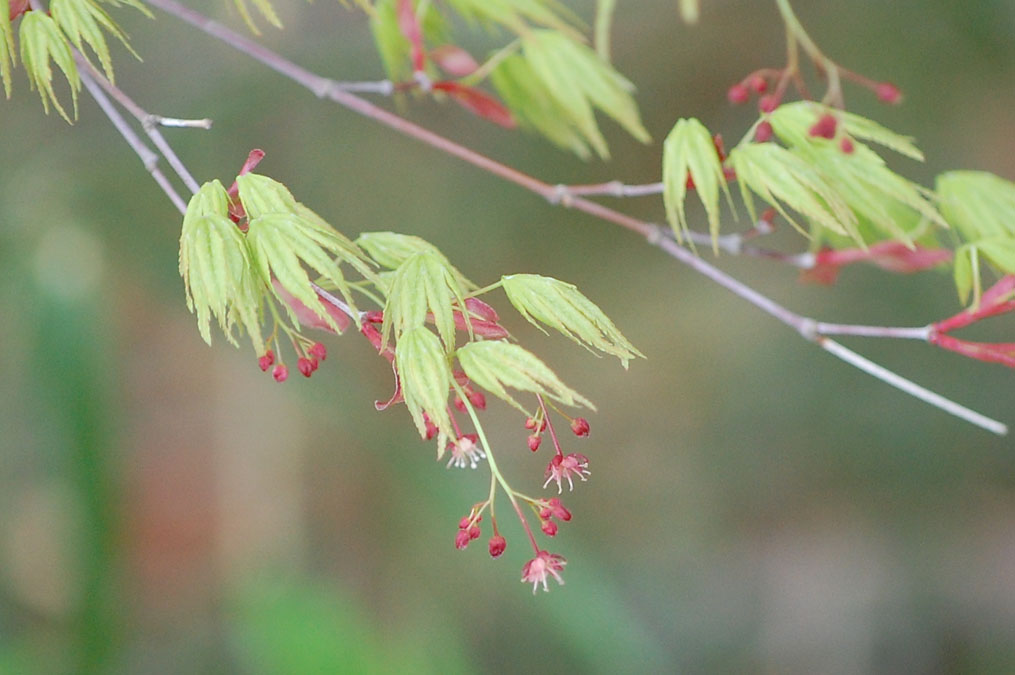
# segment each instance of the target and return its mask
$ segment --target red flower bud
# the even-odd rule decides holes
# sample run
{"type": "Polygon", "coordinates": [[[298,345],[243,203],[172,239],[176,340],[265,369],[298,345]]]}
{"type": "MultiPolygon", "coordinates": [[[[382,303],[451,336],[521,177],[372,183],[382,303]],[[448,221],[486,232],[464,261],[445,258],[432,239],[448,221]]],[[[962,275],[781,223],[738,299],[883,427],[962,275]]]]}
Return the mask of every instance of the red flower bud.
{"type": "Polygon", "coordinates": [[[266,372],[274,363],[274,355],[272,350],[268,349],[258,360],[258,365],[262,372],[266,372]]]}
{"type": "Polygon", "coordinates": [[[479,538],[481,534],[481,528],[477,525],[473,525],[466,531],[470,539],[475,539],[479,538]]]}
{"type": "Polygon", "coordinates": [[[849,137],[845,136],[841,140],[839,145],[842,152],[846,154],[851,154],[855,151],[854,145],[852,141],[849,137]]]}
{"type": "Polygon", "coordinates": [[[902,98],[901,91],[894,84],[887,82],[883,82],[876,85],[875,90],[875,94],[880,101],[890,104],[897,104],[901,102],[902,98]]]}
{"type": "Polygon", "coordinates": [[[529,449],[533,452],[535,452],[539,449],[541,442],[541,438],[538,434],[533,434],[528,437],[527,441],[529,449]]]}
{"type": "Polygon", "coordinates": [[[749,81],[749,85],[752,90],[757,93],[764,93],[768,87],[768,83],[766,79],[760,75],[753,75],[749,81]]]}
{"type": "Polygon", "coordinates": [[[815,137],[819,137],[827,139],[833,139],[836,134],[838,122],[833,115],[826,113],[821,116],[809,130],[809,135],[815,137]]]}
{"type": "Polygon", "coordinates": [[[470,527],[471,519],[469,516],[464,516],[460,521],[458,525],[459,529],[467,529],[470,527]]]}
{"type": "Polygon", "coordinates": [[[587,420],[581,416],[571,421],[571,430],[576,436],[583,437],[589,436],[590,426],[587,420]]]}
{"type": "Polygon", "coordinates": [[[494,535],[489,541],[489,552],[492,558],[497,558],[506,550],[506,541],[504,537],[500,535],[494,535]]]}
{"type": "Polygon", "coordinates": [[[558,530],[558,527],[556,523],[550,520],[544,520],[541,525],[541,529],[545,535],[552,537],[555,536],[558,530]]]}
{"type": "Polygon", "coordinates": [[[774,94],[769,94],[761,97],[759,100],[759,110],[764,113],[770,113],[778,107],[780,103],[780,98],[774,94]]]}
{"type": "Polygon", "coordinates": [[[468,545],[471,539],[467,530],[459,530],[455,537],[455,547],[460,550],[464,550],[468,545]]]}
{"type": "Polygon", "coordinates": [[[771,124],[767,121],[761,121],[756,128],[754,138],[755,142],[761,143],[768,142],[773,137],[773,129],[771,124]]]}
{"type": "Polygon", "coordinates": [[[297,367],[301,374],[308,378],[311,376],[315,369],[312,360],[304,357],[300,357],[297,362],[297,367]]]}
{"type": "Polygon", "coordinates": [[[285,365],[281,364],[276,364],[272,372],[272,375],[275,380],[280,383],[285,381],[288,377],[288,369],[285,365]]]}
{"type": "Polygon", "coordinates": [[[474,407],[479,410],[485,410],[487,405],[485,397],[483,393],[478,391],[472,391],[468,393],[468,398],[474,407]]]}
{"type": "Polygon", "coordinates": [[[741,83],[739,83],[730,87],[727,92],[727,97],[730,103],[735,104],[742,104],[748,101],[750,97],[750,92],[746,86],[741,83]]]}
{"type": "Polygon", "coordinates": [[[456,395],[453,401],[453,404],[456,409],[461,412],[466,412],[466,407],[464,402],[460,396],[456,395]]]}
{"type": "Polygon", "coordinates": [[[308,353],[310,356],[322,361],[326,360],[327,354],[327,349],[322,343],[316,342],[309,348],[308,353]]]}
{"type": "Polygon", "coordinates": [[[526,429],[531,430],[535,429],[537,424],[534,418],[528,417],[525,421],[524,425],[526,429]]]}

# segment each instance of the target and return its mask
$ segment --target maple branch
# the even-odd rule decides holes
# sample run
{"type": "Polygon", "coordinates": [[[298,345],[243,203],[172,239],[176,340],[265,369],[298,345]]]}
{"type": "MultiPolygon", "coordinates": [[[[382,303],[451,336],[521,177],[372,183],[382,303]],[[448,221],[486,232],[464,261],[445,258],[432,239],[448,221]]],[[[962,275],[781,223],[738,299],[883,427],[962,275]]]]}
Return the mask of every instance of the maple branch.
{"type": "Polygon", "coordinates": [[[828,338],[823,333],[918,339],[929,341],[930,327],[908,328],[857,326],[819,322],[794,312],[712,265],[675,241],[668,229],[633,217],[571,193],[567,188],[545,182],[490,158],[375,105],[343,88],[343,83],[312,73],[269,49],[209,18],[172,0],[144,0],[150,5],[186,22],[242,52],[308,89],[318,97],[328,99],[377,122],[541,196],[550,203],[577,210],[637,233],[645,238],[647,242],[797,331],[804,339],[817,344],[827,352],[877,378],[946,412],[999,435],[1007,434],[1007,426],[928,390],[870,361],[828,338]]]}

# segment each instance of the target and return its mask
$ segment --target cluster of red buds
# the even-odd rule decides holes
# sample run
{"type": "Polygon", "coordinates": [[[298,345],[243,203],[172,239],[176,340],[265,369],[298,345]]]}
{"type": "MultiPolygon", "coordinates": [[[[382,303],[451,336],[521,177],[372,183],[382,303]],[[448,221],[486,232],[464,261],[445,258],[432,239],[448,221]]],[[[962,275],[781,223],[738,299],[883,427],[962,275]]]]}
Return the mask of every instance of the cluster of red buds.
{"type": "MultiPolygon", "coordinates": [[[[299,372],[308,378],[318,369],[320,362],[327,359],[327,349],[321,342],[314,342],[308,346],[304,345],[298,340],[294,340],[294,347],[299,355],[297,362],[297,368],[299,372]]],[[[268,349],[258,359],[258,366],[264,373],[271,369],[273,379],[281,383],[288,379],[289,371],[287,366],[280,361],[276,363],[276,357],[273,349],[268,349]]]]}

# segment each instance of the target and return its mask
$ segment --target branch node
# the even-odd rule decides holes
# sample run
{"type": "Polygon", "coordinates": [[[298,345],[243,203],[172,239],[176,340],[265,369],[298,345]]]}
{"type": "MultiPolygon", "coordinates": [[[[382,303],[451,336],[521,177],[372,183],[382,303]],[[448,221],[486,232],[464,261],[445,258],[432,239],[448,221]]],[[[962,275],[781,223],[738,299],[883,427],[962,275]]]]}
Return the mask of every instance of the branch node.
{"type": "Polygon", "coordinates": [[[563,184],[556,184],[551,191],[546,196],[547,201],[553,205],[560,205],[566,208],[571,208],[573,201],[573,197],[567,185],[563,184]]]}
{"type": "Polygon", "coordinates": [[[811,318],[807,317],[801,317],[797,330],[803,338],[811,342],[817,342],[821,336],[819,329],[818,322],[811,318]]]}

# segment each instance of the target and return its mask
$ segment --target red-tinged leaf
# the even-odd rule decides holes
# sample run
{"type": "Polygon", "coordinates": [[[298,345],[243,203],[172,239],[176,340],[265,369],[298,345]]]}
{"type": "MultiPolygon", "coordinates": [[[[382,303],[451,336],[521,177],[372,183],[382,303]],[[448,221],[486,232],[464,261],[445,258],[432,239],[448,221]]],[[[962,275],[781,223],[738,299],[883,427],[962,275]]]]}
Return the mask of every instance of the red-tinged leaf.
{"type": "Polygon", "coordinates": [[[929,342],[944,349],[951,350],[964,356],[987,362],[1001,364],[1015,369],[1015,343],[983,343],[961,340],[949,335],[934,332],[929,338],[929,342]]]}
{"type": "Polygon", "coordinates": [[[9,4],[9,20],[12,21],[29,9],[29,0],[11,0],[9,4]]]}
{"type": "Polygon", "coordinates": [[[492,306],[479,299],[474,297],[470,297],[465,300],[466,309],[473,315],[484,320],[495,323],[499,321],[499,316],[492,306]]]}
{"type": "Polygon", "coordinates": [[[801,281],[828,284],[834,283],[842,267],[859,262],[868,262],[888,271],[907,274],[921,271],[949,261],[952,257],[952,252],[947,249],[936,249],[921,247],[910,248],[900,242],[889,241],[875,244],[866,249],[855,248],[838,250],[824,249],[815,254],[815,262],[814,266],[801,272],[801,281]]]}
{"type": "MultiPolygon", "coordinates": [[[[471,326],[473,334],[479,336],[489,339],[502,339],[510,336],[509,332],[502,326],[495,322],[493,322],[471,318],[469,324],[471,326]]],[[[458,330],[468,330],[468,327],[461,312],[455,311],[453,315],[455,325],[458,330]]]]}
{"type": "Polygon", "coordinates": [[[982,294],[979,306],[975,309],[968,309],[937,323],[933,324],[934,330],[944,333],[958,329],[992,316],[1008,312],[1015,311],[1015,299],[1011,298],[1015,290],[1015,275],[1007,275],[982,294]]]}
{"type": "MultiPolygon", "coordinates": [[[[277,279],[273,279],[272,284],[278,296],[290,306],[302,325],[323,330],[334,333],[333,328],[325,320],[290,293],[284,287],[277,279]]],[[[343,332],[347,329],[351,322],[350,318],[342,311],[318,295],[325,310],[343,332]]]]}
{"type": "Polygon", "coordinates": [[[395,378],[395,391],[386,403],[379,400],[375,401],[375,409],[382,412],[392,405],[402,402],[404,399],[402,393],[401,385],[397,370],[392,360],[392,368],[395,378]]]}
{"type": "Polygon", "coordinates": [[[414,71],[418,72],[423,70],[425,62],[425,56],[423,46],[422,30],[411,0],[399,0],[398,7],[398,20],[400,29],[402,33],[410,43],[412,48],[412,59],[414,71]]]}
{"type": "Polygon", "coordinates": [[[434,82],[433,89],[445,92],[461,105],[475,114],[503,127],[511,129],[515,128],[517,124],[507,107],[490,95],[478,89],[450,81],[434,82]]]}
{"type": "Polygon", "coordinates": [[[457,46],[448,44],[440,46],[431,51],[429,56],[439,67],[450,75],[456,77],[464,77],[473,73],[479,66],[475,59],[465,50],[457,46]]]}
{"type": "Polygon", "coordinates": [[[371,344],[379,354],[391,362],[394,362],[394,351],[391,346],[384,347],[381,333],[377,329],[371,322],[363,321],[361,328],[361,332],[371,344]]]}

